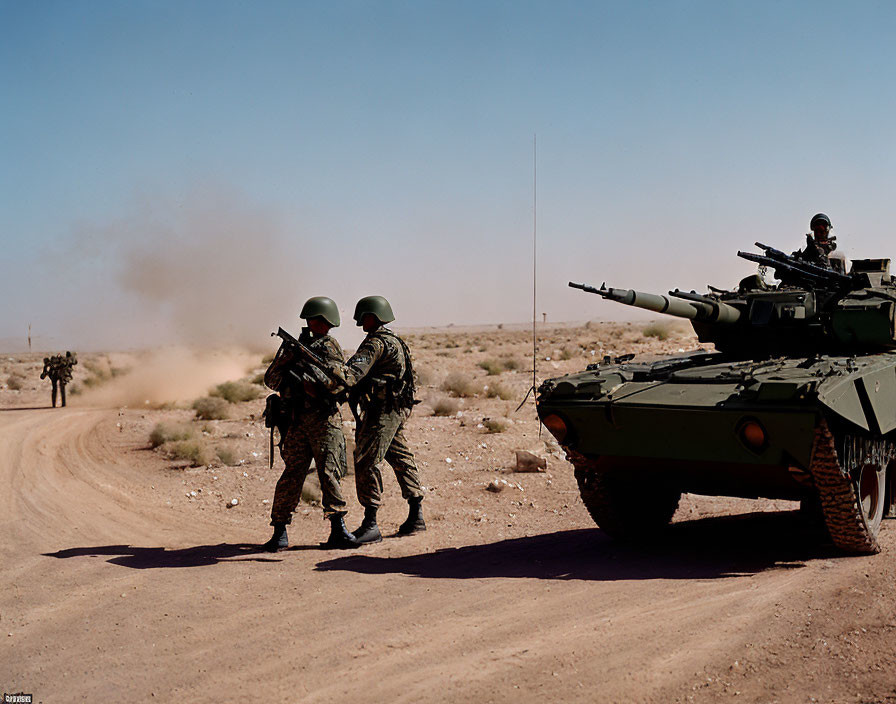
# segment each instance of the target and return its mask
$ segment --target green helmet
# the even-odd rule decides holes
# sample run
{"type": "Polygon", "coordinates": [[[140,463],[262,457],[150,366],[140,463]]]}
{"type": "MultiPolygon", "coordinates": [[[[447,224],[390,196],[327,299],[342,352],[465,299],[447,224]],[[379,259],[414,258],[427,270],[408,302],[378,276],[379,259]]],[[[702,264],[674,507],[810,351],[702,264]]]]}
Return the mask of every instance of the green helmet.
{"type": "Polygon", "coordinates": [[[353,318],[359,326],[362,324],[361,320],[364,314],[369,313],[373,314],[380,323],[384,324],[396,320],[389,302],[383,296],[368,296],[359,300],[356,306],[353,318]]]}
{"type": "Polygon", "coordinates": [[[829,228],[833,228],[830,218],[826,214],[822,213],[818,213],[811,218],[810,225],[810,229],[814,230],[817,223],[821,223],[826,224],[829,228]]]}
{"type": "Polygon", "coordinates": [[[320,296],[308,299],[302,309],[299,317],[306,320],[315,317],[321,317],[328,322],[331,326],[336,327],[340,326],[340,317],[338,308],[334,301],[327,297],[320,296]]]}

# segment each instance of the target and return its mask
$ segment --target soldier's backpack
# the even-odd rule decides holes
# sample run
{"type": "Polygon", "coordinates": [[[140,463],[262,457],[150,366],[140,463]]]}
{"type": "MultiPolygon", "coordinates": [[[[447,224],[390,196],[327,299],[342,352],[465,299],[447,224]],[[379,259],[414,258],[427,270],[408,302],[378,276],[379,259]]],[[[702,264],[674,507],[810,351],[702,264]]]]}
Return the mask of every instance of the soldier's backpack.
{"type": "Polygon", "coordinates": [[[421,401],[415,399],[416,389],[416,383],[410,351],[404,340],[390,330],[381,328],[380,332],[384,333],[397,342],[400,346],[403,352],[405,360],[405,370],[401,378],[392,381],[391,392],[392,403],[395,408],[411,408],[421,401]]]}

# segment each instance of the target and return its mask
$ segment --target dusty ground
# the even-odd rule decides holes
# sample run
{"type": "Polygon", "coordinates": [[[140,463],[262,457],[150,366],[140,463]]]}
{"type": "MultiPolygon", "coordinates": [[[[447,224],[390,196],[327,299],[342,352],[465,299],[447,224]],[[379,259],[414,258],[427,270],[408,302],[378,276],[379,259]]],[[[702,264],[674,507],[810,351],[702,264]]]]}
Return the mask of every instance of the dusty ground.
{"type": "MultiPolygon", "coordinates": [[[[83,389],[65,409],[49,409],[49,383],[39,381],[40,357],[0,356],[0,690],[33,693],[37,702],[136,701],[408,702],[431,701],[534,702],[896,702],[896,531],[891,520],[882,532],[882,554],[848,559],[813,541],[789,503],[685,496],[667,538],[646,549],[614,545],[593,525],[578,497],[570,467],[538,428],[531,400],[514,412],[531,381],[531,337],[523,328],[413,330],[408,336],[425,384],[409,429],[427,490],[428,532],[342,553],[317,549],[327,532],[318,505],[301,504],[290,531],[292,549],[273,556],[253,549],[269,535],[267,512],[281,464],[267,468],[267,437],[259,420],[262,399],[229,405],[227,420],[194,421],[188,402],[165,406],[147,372],[157,360],[136,354],[83,356],[74,381],[83,389]],[[149,449],[149,434],[159,422],[189,425],[211,464],[194,467],[170,456],[171,446],[149,449]],[[439,387],[454,372],[501,390],[506,401],[478,388],[446,416],[431,415],[450,395],[439,387]],[[547,473],[510,474],[515,448],[548,456],[547,473]],[[488,377],[479,364],[491,361],[513,368],[488,377]],[[499,494],[484,489],[495,478],[509,482],[499,494]],[[484,418],[503,426],[503,432],[487,433],[484,418]]],[[[644,324],[543,328],[538,353],[540,379],[578,369],[605,354],[673,352],[696,344],[683,327],[664,340],[643,336],[644,324]]],[[[182,391],[260,372],[261,355],[201,360],[174,385],[182,391]]],[[[387,475],[387,504],[381,512],[383,529],[392,533],[405,513],[393,478],[387,475]]],[[[354,505],[348,523],[356,526],[362,512],[354,505]]]]}

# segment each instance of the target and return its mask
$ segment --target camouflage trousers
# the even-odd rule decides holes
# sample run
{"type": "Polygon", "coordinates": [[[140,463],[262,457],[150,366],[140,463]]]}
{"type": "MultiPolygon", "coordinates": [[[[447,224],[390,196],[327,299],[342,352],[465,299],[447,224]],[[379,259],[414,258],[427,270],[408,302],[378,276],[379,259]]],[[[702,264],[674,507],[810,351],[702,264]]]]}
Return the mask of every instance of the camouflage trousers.
{"type": "Polygon", "coordinates": [[[66,405],[66,391],[65,389],[66,383],[51,378],[52,386],[51,395],[52,405],[55,409],[57,398],[57,385],[61,394],[61,404],[64,408],[66,405]]]}
{"type": "Polygon", "coordinates": [[[380,466],[384,460],[392,467],[404,499],[422,497],[423,493],[414,456],[405,439],[404,424],[410,414],[410,409],[388,411],[370,406],[365,411],[360,425],[356,433],[356,445],[354,453],[356,488],[359,502],[366,507],[377,507],[381,505],[383,484],[380,466]]]}
{"type": "Polygon", "coordinates": [[[310,411],[298,414],[286,432],[281,448],[281,455],[285,464],[285,468],[276,486],[271,515],[271,524],[290,524],[292,515],[299,503],[305,479],[310,471],[310,463],[314,460],[321,486],[324,517],[346,512],[347,505],[340,488],[340,482],[347,472],[346,449],[340,413],[329,415],[325,412],[310,411]]]}

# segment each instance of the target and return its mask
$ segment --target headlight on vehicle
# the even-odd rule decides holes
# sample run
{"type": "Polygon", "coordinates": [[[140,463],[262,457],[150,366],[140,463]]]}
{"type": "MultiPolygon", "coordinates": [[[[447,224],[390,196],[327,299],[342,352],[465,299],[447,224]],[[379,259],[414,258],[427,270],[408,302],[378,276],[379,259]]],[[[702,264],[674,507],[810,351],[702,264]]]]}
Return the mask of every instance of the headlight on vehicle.
{"type": "Polygon", "coordinates": [[[751,418],[745,418],[740,423],[737,432],[739,438],[744,445],[750,450],[757,453],[761,452],[768,446],[768,438],[765,430],[758,420],[751,418]]]}
{"type": "Polygon", "coordinates": [[[543,424],[561,444],[567,436],[568,432],[568,428],[563,418],[556,414],[550,414],[541,420],[543,424]]]}

